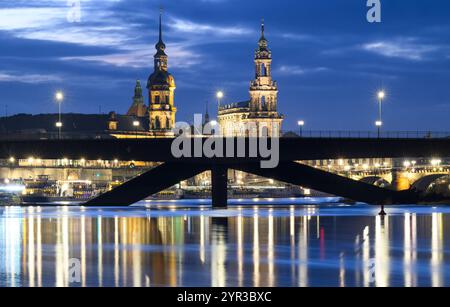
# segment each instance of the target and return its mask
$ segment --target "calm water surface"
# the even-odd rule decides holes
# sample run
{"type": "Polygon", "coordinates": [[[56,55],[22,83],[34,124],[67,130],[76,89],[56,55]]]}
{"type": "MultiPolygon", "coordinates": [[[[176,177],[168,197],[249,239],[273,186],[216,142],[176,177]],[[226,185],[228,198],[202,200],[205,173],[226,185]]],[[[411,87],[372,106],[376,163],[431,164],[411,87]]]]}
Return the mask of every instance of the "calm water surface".
{"type": "Polygon", "coordinates": [[[335,204],[329,205],[318,202],[307,206],[291,199],[241,207],[238,202],[228,210],[212,210],[202,206],[203,202],[152,202],[129,208],[42,207],[38,208],[0,207],[0,286],[218,286],[450,286],[450,207],[395,207],[388,210],[389,215],[384,218],[377,216],[378,209],[364,205],[350,206],[335,204]],[[78,277],[80,282],[71,282],[78,277]],[[80,268],[76,272],[70,268],[80,268]]]}

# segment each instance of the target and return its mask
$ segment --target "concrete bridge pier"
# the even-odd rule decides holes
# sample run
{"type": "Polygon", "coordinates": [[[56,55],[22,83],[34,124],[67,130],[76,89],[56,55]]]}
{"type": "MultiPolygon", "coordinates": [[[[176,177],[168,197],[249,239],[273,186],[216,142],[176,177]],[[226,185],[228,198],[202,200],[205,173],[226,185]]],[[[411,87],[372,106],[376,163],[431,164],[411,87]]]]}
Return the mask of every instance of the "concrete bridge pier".
{"type": "Polygon", "coordinates": [[[411,186],[411,185],[408,178],[406,173],[402,171],[397,170],[393,170],[392,173],[392,188],[396,191],[402,191],[409,190],[411,186]]]}
{"type": "Polygon", "coordinates": [[[215,165],[211,167],[212,189],[212,207],[215,209],[219,209],[226,208],[228,200],[228,168],[223,165],[215,165]]]}
{"type": "Polygon", "coordinates": [[[383,217],[387,215],[386,211],[385,210],[385,206],[383,205],[381,205],[381,210],[380,208],[379,216],[383,217]]]}

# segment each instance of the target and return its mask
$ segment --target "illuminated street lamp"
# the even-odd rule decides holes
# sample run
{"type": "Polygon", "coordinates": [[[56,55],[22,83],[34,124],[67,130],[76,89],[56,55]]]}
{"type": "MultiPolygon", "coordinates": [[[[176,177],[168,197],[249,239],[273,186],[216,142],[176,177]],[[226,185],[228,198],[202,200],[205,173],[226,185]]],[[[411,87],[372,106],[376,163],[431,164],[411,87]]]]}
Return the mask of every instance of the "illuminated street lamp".
{"type": "Polygon", "coordinates": [[[63,125],[62,123],[61,116],[61,105],[64,99],[64,95],[62,91],[57,91],[55,94],[55,99],[58,104],[58,123],[57,121],[56,126],[58,129],[58,137],[60,140],[61,136],[61,129],[63,125]]]}
{"type": "Polygon", "coordinates": [[[217,130],[219,126],[218,122],[216,120],[212,120],[211,122],[210,120],[210,126],[213,131],[213,135],[217,134],[218,132],[217,130]]]}
{"type": "Polygon", "coordinates": [[[376,121],[375,124],[378,130],[378,138],[380,138],[381,134],[381,127],[383,126],[383,122],[381,121],[376,121]]]}
{"type": "Polygon", "coordinates": [[[442,160],[438,159],[435,159],[431,160],[431,165],[434,166],[439,166],[442,162],[442,160]]]}
{"type": "Polygon", "coordinates": [[[376,123],[376,124],[378,131],[378,137],[380,137],[381,131],[381,127],[383,126],[382,113],[382,103],[386,96],[386,92],[384,90],[380,90],[377,94],[378,101],[379,107],[379,115],[378,120],[376,123]]]}
{"type": "Polygon", "coordinates": [[[133,122],[133,126],[135,127],[136,139],[138,138],[138,129],[140,125],[140,122],[136,120],[134,121],[133,122]]]}
{"type": "Polygon", "coordinates": [[[224,94],[222,91],[218,91],[216,94],[216,96],[218,100],[218,108],[220,112],[221,102],[222,98],[223,100],[224,94]]]}
{"type": "Polygon", "coordinates": [[[297,122],[299,123],[298,124],[300,133],[300,137],[303,137],[303,128],[305,125],[305,121],[301,120],[297,122]]]}
{"type": "Polygon", "coordinates": [[[56,91],[55,98],[57,101],[62,101],[64,98],[64,96],[63,92],[59,91],[57,93],[56,91]]]}

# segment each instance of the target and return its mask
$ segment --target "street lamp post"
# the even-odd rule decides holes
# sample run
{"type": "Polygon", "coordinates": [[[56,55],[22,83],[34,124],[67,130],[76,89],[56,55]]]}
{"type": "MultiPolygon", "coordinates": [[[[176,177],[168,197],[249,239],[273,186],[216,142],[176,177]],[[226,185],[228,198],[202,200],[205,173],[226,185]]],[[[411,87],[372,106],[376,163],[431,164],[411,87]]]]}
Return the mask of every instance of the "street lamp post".
{"type": "Polygon", "coordinates": [[[138,127],[140,126],[140,122],[136,120],[133,122],[133,125],[135,129],[136,140],[137,138],[138,140],[138,127]]]}
{"type": "Polygon", "coordinates": [[[299,130],[300,134],[299,132],[300,137],[303,137],[303,128],[305,125],[305,121],[301,120],[302,121],[298,121],[299,130]]]}
{"type": "Polygon", "coordinates": [[[377,128],[378,138],[382,137],[381,136],[381,128],[383,124],[383,122],[381,121],[376,121],[375,124],[377,128]]]}
{"type": "Polygon", "coordinates": [[[224,94],[222,91],[218,91],[216,94],[216,96],[218,100],[218,111],[220,111],[221,103],[222,98],[223,100],[224,94]]]}
{"type": "Polygon", "coordinates": [[[55,93],[55,99],[58,104],[58,123],[57,121],[56,126],[58,129],[58,138],[61,139],[61,130],[63,125],[61,117],[61,105],[64,99],[64,95],[63,92],[59,91],[55,93]]]}
{"type": "Polygon", "coordinates": [[[382,91],[379,91],[377,95],[378,97],[379,110],[379,114],[378,121],[376,121],[376,124],[378,132],[378,138],[382,137],[381,136],[381,129],[383,125],[382,114],[382,104],[384,99],[386,95],[385,91],[381,90],[382,91]]]}

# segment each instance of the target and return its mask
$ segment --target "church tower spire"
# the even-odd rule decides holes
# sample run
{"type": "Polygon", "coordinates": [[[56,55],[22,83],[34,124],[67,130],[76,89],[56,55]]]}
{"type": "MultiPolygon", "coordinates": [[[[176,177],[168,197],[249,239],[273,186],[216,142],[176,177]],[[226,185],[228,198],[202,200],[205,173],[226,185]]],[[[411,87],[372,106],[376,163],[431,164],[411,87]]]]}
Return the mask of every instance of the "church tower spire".
{"type": "Polygon", "coordinates": [[[260,56],[264,56],[268,58],[272,57],[271,56],[271,53],[269,49],[268,51],[268,42],[265,36],[265,24],[264,19],[262,19],[261,24],[261,36],[258,43],[259,47],[257,51],[257,54],[258,52],[260,56]]]}
{"type": "Polygon", "coordinates": [[[218,119],[223,135],[228,137],[243,136],[263,136],[276,137],[281,135],[281,128],[284,116],[278,112],[278,89],[277,84],[272,78],[272,54],[268,46],[268,42],[266,38],[264,19],[261,23],[261,35],[258,42],[258,46],[255,51],[254,55],[255,71],[254,79],[250,82],[250,87],[249,91],[250,97],[249,101],[232,104],[219,109],[218,119]]]}
{"type": "Polygon", "coordinates": [[[143,104],[144,102],[142,93],[142,89],[141,85],[140,80],[137,80],[136,83],[135,90],[135,94],[133,98],[134,102],[137,103],[141,103],[143,104]]]}
{"type": "Polygon", "coordinates": [[[265,26],[264,17],[261,21],[261,36],[260,41],[263,40],[265,40],[265,26]]]}
{"type": "Polygon", "coordinates": [[[206,101],[206,108],[204,118],[204,125],[208,125],[206,124],[210,123],[209,107],[209,103],[210,102],[206,101]]]}
{"type": "Polygon", "coordinates": [[[143,92],[141,85],[140,80],[137,80],[136,83],[134,91],[133,102],[130,108],[127,113],[128,116],[142,117],[146,116],[147,110],[144,99],[143,92]]]}
{"type": "Polygon", "coordinates": [[[155,137],[172,137],[175,123],[175,117],[177,110],[174,104],[174,94],[176,87],[174,78],[168,71],[168,57],[166,53],[166,46],[163,40],[163,19],[162,8],[159,15],[159,38],[157,44],[155,45],[156,53],[154,56],[154,71],[150,76],[147,83],[147,87],[149,94],[149,113],[150,131],[154,133],[155,137]]]}
{"type": "Polygon", "coordinates": [[[161,7],[160,11],[159,22],[159,41],[160,43],[163,42],[162,37],[162,17],[163,11],[161,7]]]}
{"type": "Polygon", "coordinates": [[[272,78],[271,72],[272,60],[272,54],[268,47],[268,42],[265,36],[265,25],[264,20],[262,20],[261,27],[261,36],[258,43],[258,47],[255,52],[255,57],[254,61],[255,65],[255,78],[251,83],[250,91],[251,99],[250,108],[252,112],[272,112],[277,110],[277,97],[278,91],[276,82],[272,78]]]}
{"type": "Polygon", "coordinates": [[[159,16],[159,39],[155,47],[157,51],[154,57],[155,61],[155,70],[157,69],[167,71],[168,65],[168,57],[166,53],[165,54],[166,47],[165,43],[163,42],[163,38],[162,17],[163,13],[162,8],[161,8],[159,16]]]}
{"type": "Polygon", "coordinates": [[[279,131],[284,117],[278,113],[278,89],[277,82],[272,79],[272,54],[268,46],[268,42],[265,35],[265,23],[263,18],[261,25],[261,36],[258,43],[258,47],[255,52],[254,62],[255,64],[255,78],[250,85],[250,101],[249,105],[250,111],[250,118],[261,122],[265,122],[267,127],[269,127],[270,135],[279,135],[279,131]],[[278,123],[278,128],[273,124],[278,123]]]}

